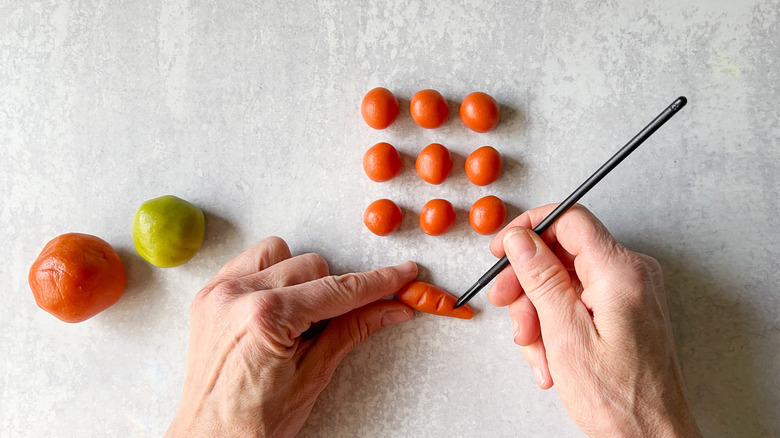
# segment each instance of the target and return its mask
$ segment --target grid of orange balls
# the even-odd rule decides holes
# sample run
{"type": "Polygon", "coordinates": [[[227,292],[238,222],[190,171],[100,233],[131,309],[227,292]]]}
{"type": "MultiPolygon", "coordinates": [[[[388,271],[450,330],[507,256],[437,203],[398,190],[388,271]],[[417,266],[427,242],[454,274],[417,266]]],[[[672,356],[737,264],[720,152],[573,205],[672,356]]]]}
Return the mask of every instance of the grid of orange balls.
{"type": "MultiPolygon", "coordinates": [[[[492,130],[500,121],[500,111],[497,103],[488,93],[474,92],[465,97],[459,108],[459,115],[465,126],[475,132],[483,133],[492,130]]],[[[400,110],[399,102],[391,91],[381,86],[367,92],[361,103],[361,115],[369,127],[379,130],[386,129],[396,120],[400,110]]],[[[440,128],[449,118],[449,106],[445,98],[436,90],[426,89],[414,94],[410,102],[410,114],[415,124],[426,129],[440,128]]],[[[363,158],[363,167],[367,177],[376,182],[389,181],[402,171],[402,159],[397,150],[389,143],[380,142],[368,149],[363,158]]],[[[419,177],[428,183],[438,185],[446,180],[452,169],[452,158],[448,149],[440,143],[431,143],[422,150],[415,161],[415,169],[419,177]]],[[[494,182],[500,175],[503,169],[503,161],[499,152],[491,146],[483,146],[470,153],[465,162],[465,171],[468,178],[474,185],[485,186],[494,182]]],[[[477,200],[469,210],[469,223],[476,232],[485,235],[493,234],[502,227],[506,219],[506,207],[498,197],[490,195],[477,200]]],[[[366,227],[376,235],[385,236],[394,232],[400,227],[403,217],[401,209],[390,199],[380,199],[371,203],[364,212],[363,221],[366,227]]],[[[423,206],[419,219],[420,228],[428,235],[437,236],[447,233],[455,223],[456,215],[452,204],[444,199],[432,199],[423,206]]]]}

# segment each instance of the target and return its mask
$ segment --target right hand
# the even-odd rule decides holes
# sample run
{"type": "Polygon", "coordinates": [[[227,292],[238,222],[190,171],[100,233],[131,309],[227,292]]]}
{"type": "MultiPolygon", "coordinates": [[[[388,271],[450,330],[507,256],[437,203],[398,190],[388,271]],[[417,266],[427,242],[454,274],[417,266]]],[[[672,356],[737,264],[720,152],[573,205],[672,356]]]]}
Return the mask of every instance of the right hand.
{"type": "Polygon", "coordinates": [[[578,426],[590,436],[701,436],[688,407],[682,375],[676,354],[664,291],[661,268],[654,258],[630,251],[615,241],[602,223],[585,208],[577,205],[562,216],[540,237],[530,230],[552,211],[556,205],[549,205],[526,212],[514,220],[492,240],[491,251],[498,257],[506,255],[512,265],[497,277],[487,297],[495,306],[508,306],[515,340],[543,389],[550,388],[554,383],[565,407],[578,426]]]}

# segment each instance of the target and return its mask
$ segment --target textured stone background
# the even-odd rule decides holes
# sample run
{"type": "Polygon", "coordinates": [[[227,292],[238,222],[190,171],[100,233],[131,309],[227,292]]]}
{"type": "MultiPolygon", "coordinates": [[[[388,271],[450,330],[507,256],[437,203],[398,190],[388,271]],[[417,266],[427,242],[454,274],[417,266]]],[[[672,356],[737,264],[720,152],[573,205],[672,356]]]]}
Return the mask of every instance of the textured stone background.
{"type": "MultiPolygon", "coordinates": [[[[486,194],[497,194],[511,204],[511,213],[561,199],[679,94],[689,97],[689,105],[583,200],[627,246],[656,256],[664,266],[676,340],[695,414],[706,436],[778,436],[780,402],[779,189],[779,1],[771,0],[711,1],[454,2],[376,1],[46,1],[4,0],[0,5],[0,203],[2,304],[0,311],[0,436],[159,436],[176,410],[183,378],[190,301],[195,293],[228,258],[265,235],[282,235],[296,253],[315,251],[324,255],[335,272],[363,270],[412,258],[423,267],[422,277],[459,293],[493,263],[485,238],[470,231],[465,218],[470,203],[486,194]],[[48,239],[71,230],[99,235],[119,250],[129,272],[129,290],[115,306],[83,324],[65,325],[36,307],[26,283],[27,268],[48,239]],[[406,111],[388,131],[373,131],[362,122],[357,108],[364,93],[374,86],[390,87],[405,104],[421,88],[438,88],[454,107],[469,92],[482,89],[502,104],[503,122],[490,134],[472,134],[454,117],[442,130],[426,131],[413,125],[406,111]],[[168,270],[153,268],[135,254],[129,232],[132,215],[142,200],[172,193],[199,204],[208,213],[205,247],[188,265],[168,270]],[[412,171],[413,156],[432,141],[442,142],[455,153],[457,167],[475,147],[491,143],[504,154],[508,168],[498,183],[481,189],[469,184],[461,170],[439,188],[423,184],[412,171]],[[405,154],[405,173],[385,185],[370,182],[359,164],[364,150],[377,141],[391,141],[405,154]],[[361,226],[362,209],[377,197],[392,197],[408,214],[401,231],[389,238],[374,237],[361,226]],[[437,239],[421,234],[414,215],[432,197],[447,197],[461,212],[455,231],[437,239]]],[[[471,323],[418,315],[412,322],[380,333],[348,357],[318,401],[303,436],[581,436],[553,391],[540,391],[511,339],[510,321],[481,295],[472,302],[480,312],[471,323]]]]}

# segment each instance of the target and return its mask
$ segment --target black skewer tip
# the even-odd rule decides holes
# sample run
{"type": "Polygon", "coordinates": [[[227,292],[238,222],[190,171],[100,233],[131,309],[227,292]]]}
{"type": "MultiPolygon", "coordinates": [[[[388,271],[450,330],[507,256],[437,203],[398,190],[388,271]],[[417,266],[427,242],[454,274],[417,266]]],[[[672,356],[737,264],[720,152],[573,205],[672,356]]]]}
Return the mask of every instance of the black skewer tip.
{"type": "Polygon", "coordinates": [[[461,297],[459,297],[454,306],[454,309],[457,309],[464,305],[478,292],[485,286],[478,281],[471,286],[461,297]]]}

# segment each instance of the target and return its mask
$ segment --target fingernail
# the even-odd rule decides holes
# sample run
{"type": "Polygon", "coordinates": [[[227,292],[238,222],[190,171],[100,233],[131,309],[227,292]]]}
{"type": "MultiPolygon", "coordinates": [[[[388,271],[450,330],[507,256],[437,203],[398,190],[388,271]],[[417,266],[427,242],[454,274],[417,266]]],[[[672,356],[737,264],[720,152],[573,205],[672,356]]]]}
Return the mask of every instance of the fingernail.
{"type": "Polygon", "coordinates": [[[508,232],[505,236],[503,241],[505,251],[510,261],[522,264],[527,262],[535,256],[537,251],[536,243],[531,237],[528,230],[522,229],[515,229],[508,232]]]}
{"type": "Polygon", "coordinates": [[[518,320],[513,318],[511,321],[513,330],[513,339],[516,344],[519,333],[519,322],[518,320]]]}
{"type": "Polygon", "coordinates": [[[541,387],[544,383],[545,379],[541,369],[534,367],[533,370],[537,383],[537,385],[541,387]]]}
{"type": "Polygon", "coordinates": [[[411,261],[407,261],[394,267],[403,276],[414,276],[416,277],[418,269],[416,263],[411,261]]]}
{"type": "Polygon", "coordinates": [[[390,311],[383,314],[381,321],[381,326],[385,327],[407,321],[413,317],[411,313],[405,310],[398,310],[394,311],[390,311]]]}

